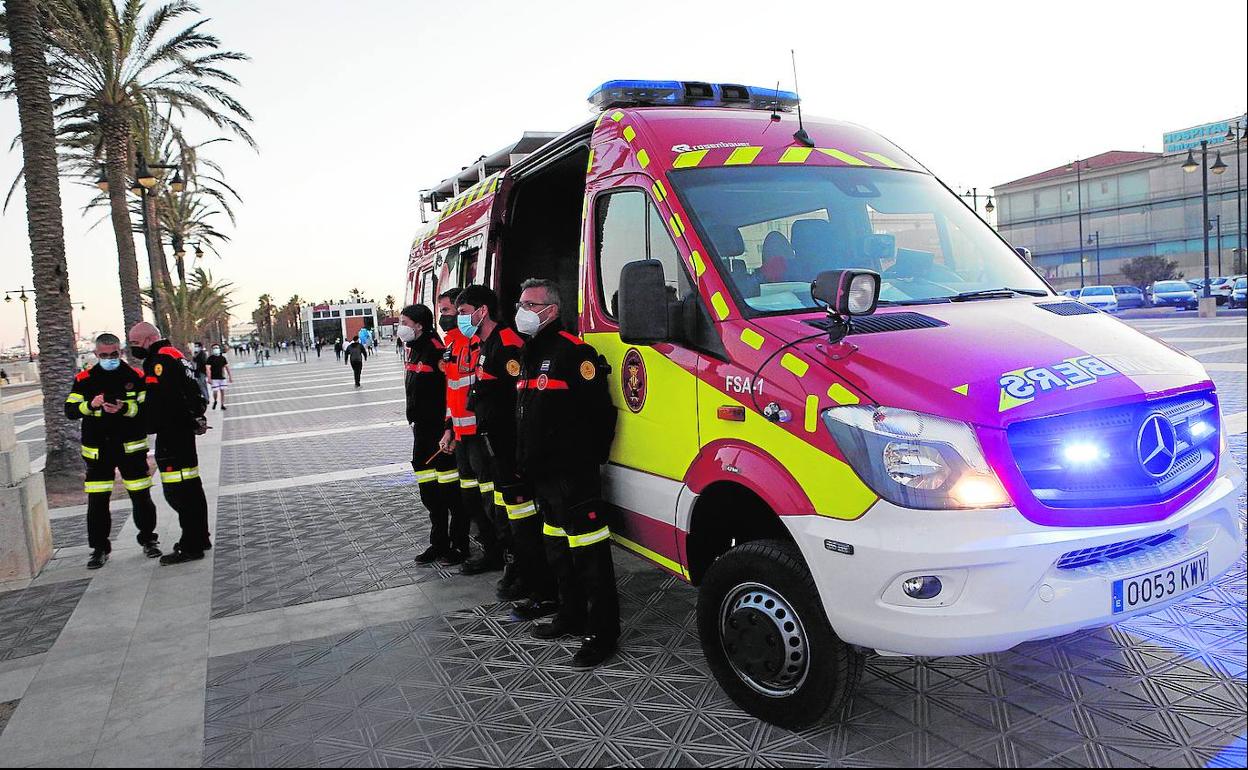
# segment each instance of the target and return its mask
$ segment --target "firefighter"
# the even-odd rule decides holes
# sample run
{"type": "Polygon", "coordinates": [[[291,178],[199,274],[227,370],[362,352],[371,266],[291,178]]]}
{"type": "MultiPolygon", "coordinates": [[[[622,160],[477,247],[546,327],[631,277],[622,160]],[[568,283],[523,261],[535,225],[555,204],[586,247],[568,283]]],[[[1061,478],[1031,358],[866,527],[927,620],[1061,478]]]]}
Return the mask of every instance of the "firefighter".
{"type": "Polygon", "coordinates": [[[178,515],[182,536],[172,552],[161,557],[161,565],[174,565],[201,559],[211,544],[208,529],[208,510],[199,470],[195,438],[207,431],[206,407],[194,378],[193,364],[149,322],[139,322],[128,333],[131,355],[144,362],[147,392],[144,412],[147,416],[147,431],[156,434],[155,458],[165,499],[178,515]]]}
{"type": "Polygon", "coordinates": [[[149,559],[162,556],[156,532],[157,515],[150,491],[152,481],[147,462],[147,431],[141,415],[145,398],[144,376],[121,360],[120,339],[115,335],[105,332],[95,339],[96,365],[77,373],[65,404],[65,414],[70,419],[82,419],[81,452],[86,464],[85,489],[88,498],[87,511],[88,543],[92,551],[86,567],[93,570],[104,566],[111,551],[111,515],[109,506],[115,475],[119,471],[132,504],[132,515],[138,533],[137,539],[149,559]]]}
{"type": "Polygon", "coordinates": [[[413,304],[401,310],[397,335],[405,351],[406,418],[413,430],[412,465],[418,485],[420,497],[429,514],[431,522],[430,546],[414,560],[419,564],[429,564],[440,559],[445,563],[461,564],[468,549],[469,523],[463,512],[458,485],[458,474],[454,457],[440,449],[439,444],[444,428],[446,388],[445,377],[440,367],[444,347],[434,331],[433,313],[427,306],[413,304]]]}
{"type": "MultiPolygon", "coordinates": [[[[467,408],[469,389],[476,377],[475,370],[481,342],[475,335],[476,330],[463,315],[457,313],[455,301],[458,297],[458,289],[454,295],[449,290],[439,295],[439,312],[444,320],[447,316],[446,308],[455,313],[456,326],[444,336],[447,350],[443,360],[447,381],[447,423],[440,445],[443,450],[455,452],[463,507],[470,520],[476,524],[483,553],[464,562],[460,571],[466,575],[474,575],[503,568],[503,556],[493,523],[482,502],[479,471],[486,467],[485,450],[477,431],[476,416],[467,408]]],[[[493,488],[485,478],[488,489],[493,488]]]]}
{"type": "Polygon", "coordinates": [[[456,301],[459,317],[468,319],[468,329],[479,342],[475,382],[470,386],[467,407],[477,420],[476,448],[484,450],[470,455],[479,479],[483,507],[491,514],[504,556],[504,573],[498,584],[498,598],[502,601],[515,601],[527,597],[529,601],[515,608],[513,615],[515,620],[531,620],[554,612],[556,592],[542,549],[540,520],[530,490],[520,482],[515,471],[515,429],[516,382],[520,373],[523,341],[514,329],[499,322],[499,301],[494,291],[483,285],[473,285],[464,289],[456,301]]]}
{"type": "Polygon", "coordinates": [[[580,634],[584,639],[572,662],[575,667],[594,667],[611,657],[616,650],[619,633],[619,603],[610,546],[610,531],[601,495],[600,465],[606,462],[614,436],[616,413],[607,388],[607,366],[594,348],[565,330],[560,320],[561,301],[557,285],[549,280],[531,279],[523,283],[516,318],[516,329],[527,338],[517,388],[517,463],[521,476],[532,484],[542,518],[548,560],[558,583],[559,609],[553,620],[535,627],[534,635],[545,640],[580,634]]]}

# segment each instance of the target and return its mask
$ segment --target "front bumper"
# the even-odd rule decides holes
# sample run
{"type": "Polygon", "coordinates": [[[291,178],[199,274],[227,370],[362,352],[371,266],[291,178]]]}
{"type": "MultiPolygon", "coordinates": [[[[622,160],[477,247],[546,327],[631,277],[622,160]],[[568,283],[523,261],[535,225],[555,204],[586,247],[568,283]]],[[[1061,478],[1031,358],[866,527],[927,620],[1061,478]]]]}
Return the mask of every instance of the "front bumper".
{"type": "Polygon", "coordinates": [[[1116,527],[1074,528],[1036,526],[1013,508],[979,511],[922,511],[905,509],[881,500],[857,521],[842,521],[814,515],[785,518],[815,578],[831,625],[844,641],[889,654],[924,656],[971,655],[1005,650],[1027,641],[1057,637],[1085,628],[1103,626],[1166,607],[1191,593],[1131,613],[1111,613],[1112,581],[1178,563],[1207,550],[1211,580],[1233,566],[1244,550],[1244,532],[1237,499],[1245,477],[1228,453],[1222,455],[1219,477],[1194,501],[1164,521],[1116,527]],[[1058,559],[1073,551],[1143,538],[1182,529],[1182,536],[1147,552],[1088,567],[1057,569],[1058,559]],[[900,589],[905,578],[927,575],[939,576],[945,588],[936,598],[924,601],[908,598],[900,589]],[[852,557],[830,550],[824,540],[853,545],[852,557]]]}

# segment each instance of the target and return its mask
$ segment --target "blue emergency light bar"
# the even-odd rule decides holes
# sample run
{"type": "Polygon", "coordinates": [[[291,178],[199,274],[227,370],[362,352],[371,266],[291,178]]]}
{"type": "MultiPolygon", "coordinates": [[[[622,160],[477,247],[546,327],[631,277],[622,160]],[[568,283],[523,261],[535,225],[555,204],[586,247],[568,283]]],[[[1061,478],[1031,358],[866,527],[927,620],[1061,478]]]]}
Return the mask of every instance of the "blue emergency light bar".
{"type": "Polygon", "coordinates": [[[769,88],[731,84],[720,84],[686,81],[614,80],[602,84],[589,95],[588,102],[599,111],[615,107],[662,106],[728,107],[789,112],[796,108],[800,101],[797,93],[769,88]]]}

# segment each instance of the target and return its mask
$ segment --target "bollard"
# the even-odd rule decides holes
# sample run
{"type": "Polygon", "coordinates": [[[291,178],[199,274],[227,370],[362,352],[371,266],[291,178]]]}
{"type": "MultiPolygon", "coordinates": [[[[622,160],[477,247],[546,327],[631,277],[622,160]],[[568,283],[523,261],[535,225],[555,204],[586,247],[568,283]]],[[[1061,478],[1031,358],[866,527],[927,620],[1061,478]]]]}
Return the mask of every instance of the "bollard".
{"type": "Polygon", "coordinates": [[[1214,318],[1217,314],[1217,310],[1216,297],[1211,296],[1209,297],[1200,297],[1198,307],[1198,316],[1201,318],[1214,318]]]}
{"type": "Polygon", "coordinates": [[[0,585],[11,582],[32,580],[46,566],[52,555],[52,539],[43,473],[31,474],[27,446],[16,441],[12,415],[0,413],[0,585]]]}

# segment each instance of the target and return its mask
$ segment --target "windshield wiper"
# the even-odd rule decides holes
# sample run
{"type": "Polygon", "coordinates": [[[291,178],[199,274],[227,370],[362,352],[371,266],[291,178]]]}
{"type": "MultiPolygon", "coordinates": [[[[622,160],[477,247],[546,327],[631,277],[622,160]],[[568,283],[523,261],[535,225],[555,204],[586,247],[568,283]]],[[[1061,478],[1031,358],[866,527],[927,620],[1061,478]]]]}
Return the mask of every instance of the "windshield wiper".
{"type": "Polygon", "coordinates": [[[957,302],[993,298],[1008,298],[1017,295],[1022,295],[1039,297],[1048,296],[1048,292],[1044,290],[1025,288],[1021,289],[1017,288],[1002,287],[998,288],[963,292],[948,298],[953,302],[957,302]]]}

